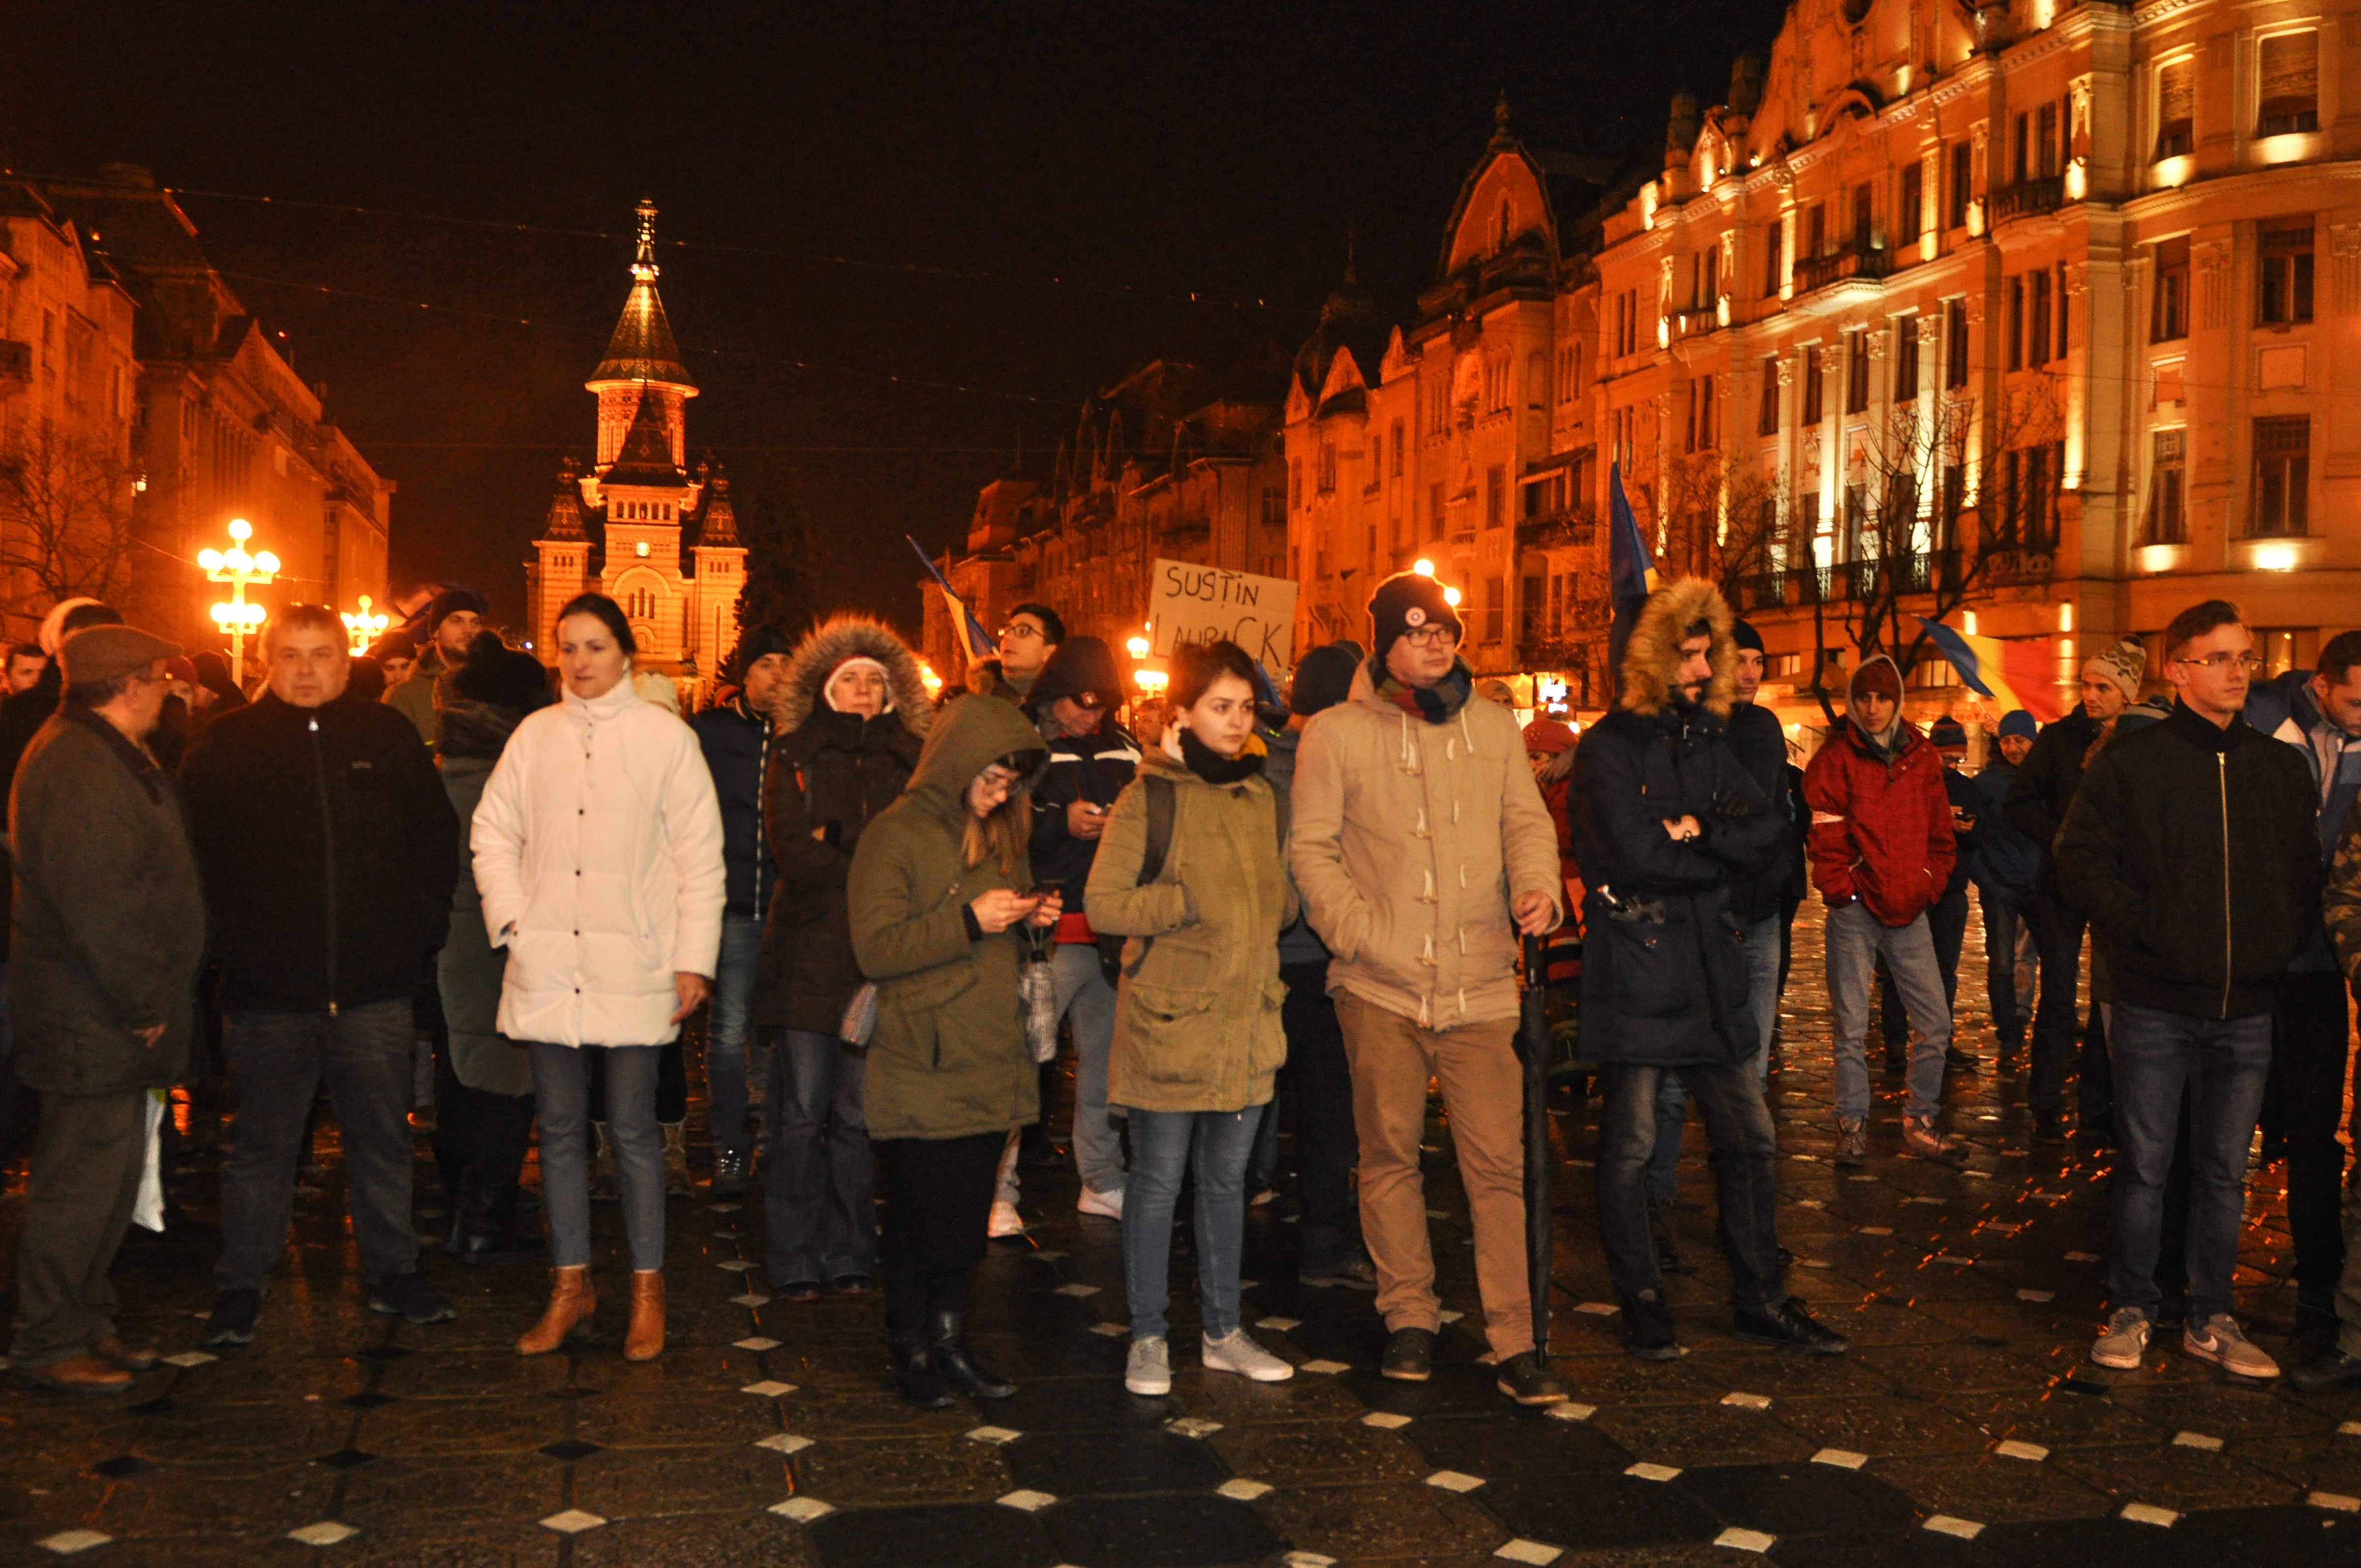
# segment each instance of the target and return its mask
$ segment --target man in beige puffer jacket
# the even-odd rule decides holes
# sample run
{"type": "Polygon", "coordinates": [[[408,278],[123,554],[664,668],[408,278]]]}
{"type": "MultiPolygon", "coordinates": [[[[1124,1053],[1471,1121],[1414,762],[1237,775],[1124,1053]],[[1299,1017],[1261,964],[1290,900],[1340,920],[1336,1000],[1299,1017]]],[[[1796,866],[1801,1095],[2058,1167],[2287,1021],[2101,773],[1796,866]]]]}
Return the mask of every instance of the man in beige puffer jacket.
{"type": "Polygon", "coordinates": [[[1471,672],[1455,655],[1462,627],[1438,582],[1407,571],[1383,582],[1370,602],[1376,653],[1356,675],[1349,700],[1316,716],[1303,732],[1293,786],[1290,864],[1312,923],[1334,953],[1328,972],[1352,1069],[1363,1231],[1380,1281],[1378,1305],[1390,1332],[1382,1368],[1389,1378],[1424,1380],[1440,1320],[1419,1159],[1427,1080],[1439,1078],[1475,1227],[1479,1285],[1501,1390],[1522,1403],[1554,1403],[1566,1396],[1534,1354],[1525,1255],[1521,1068],[1512,1047],[1521,1004],[1513,970],[1518,932],[1546,933],[1564,918],[1556,833],[1530,772],[1517,720],[1505,707],[1473,697],[1471,672]]]}

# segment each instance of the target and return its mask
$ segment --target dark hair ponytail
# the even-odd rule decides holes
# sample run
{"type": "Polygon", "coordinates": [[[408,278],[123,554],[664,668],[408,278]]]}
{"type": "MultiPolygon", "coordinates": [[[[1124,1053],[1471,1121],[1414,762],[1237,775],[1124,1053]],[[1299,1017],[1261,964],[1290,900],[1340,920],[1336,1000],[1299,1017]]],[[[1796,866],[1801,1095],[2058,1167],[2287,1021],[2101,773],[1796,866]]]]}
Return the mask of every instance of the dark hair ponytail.
{"type": "Polygon", "coordinates": [[[611,598],[598,592],[585,592],[568,601],[560,610],[554,624],[561,624],[565,620],[578,615],[590,615],[600,620],[614,637],[624,654],[635,656],[637,652],[636,641],[622,610],[611,598]]]}

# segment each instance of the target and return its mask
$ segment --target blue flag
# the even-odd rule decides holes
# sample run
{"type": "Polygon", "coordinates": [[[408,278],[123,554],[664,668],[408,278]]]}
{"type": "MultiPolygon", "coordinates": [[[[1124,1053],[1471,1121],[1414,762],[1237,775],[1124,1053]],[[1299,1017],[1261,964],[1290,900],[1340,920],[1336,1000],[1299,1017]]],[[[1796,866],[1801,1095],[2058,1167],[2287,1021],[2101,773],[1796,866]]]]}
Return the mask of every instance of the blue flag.
{"type": "Polygon", "coordinates": [[[997,646],[965,601],[957,594],[914,537],[905,535],[944,596],[954,638],[961,643],[963,656],[971,665],[994,656],[997,646]]]}
{"type": "Polygon", "coordinates": [[[1609,586],[1612,612],[1609,648],[1609,685],[1610,691],[1620,691],[1620,667],[1626,643],[1658,576],[1652,554],[1631,509],[1617,463],[1609,467],[1609,586]]]}

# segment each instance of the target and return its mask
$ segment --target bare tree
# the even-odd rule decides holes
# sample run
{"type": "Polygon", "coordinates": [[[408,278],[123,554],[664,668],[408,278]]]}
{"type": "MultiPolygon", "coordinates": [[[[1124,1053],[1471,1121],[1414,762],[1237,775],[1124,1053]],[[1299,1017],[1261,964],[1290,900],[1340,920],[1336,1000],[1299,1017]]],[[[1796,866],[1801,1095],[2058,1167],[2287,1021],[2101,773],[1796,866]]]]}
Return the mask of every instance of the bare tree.
{"type": "Polygon", "coordinates": [[[45,420],[0,450],[0,606],[8,615],[37,618],[60,600],[82,596],[117,603],[130,585],[137,540],[131,475],[124,458],[106,444],[67,433],[45,420]]]}

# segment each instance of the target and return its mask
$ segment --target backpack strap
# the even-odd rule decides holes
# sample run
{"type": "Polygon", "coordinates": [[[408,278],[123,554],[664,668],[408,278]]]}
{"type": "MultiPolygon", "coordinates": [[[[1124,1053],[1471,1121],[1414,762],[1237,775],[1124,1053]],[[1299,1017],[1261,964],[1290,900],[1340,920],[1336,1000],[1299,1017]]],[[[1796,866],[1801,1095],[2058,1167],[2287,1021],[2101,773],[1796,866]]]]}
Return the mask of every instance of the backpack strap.
{"type": "MultiPolygon", "coordinates": [[[[1135,783],[1144,791],[1148,815],[1147,836],[1141,864],[1135,885],[1145,886],[1154,882],[1161,872],[1170,846],[1177,805],[1176,787],[1170,779],[1149,773],[1137,777],[1135,783]]],[[[1137,957],[1120,972],[1136,977],[1156,938],[1152,935],[1141,938],[1137,957]]],[[[1115,939],[1119,954],[1121,938],[1115,939]]]]}

